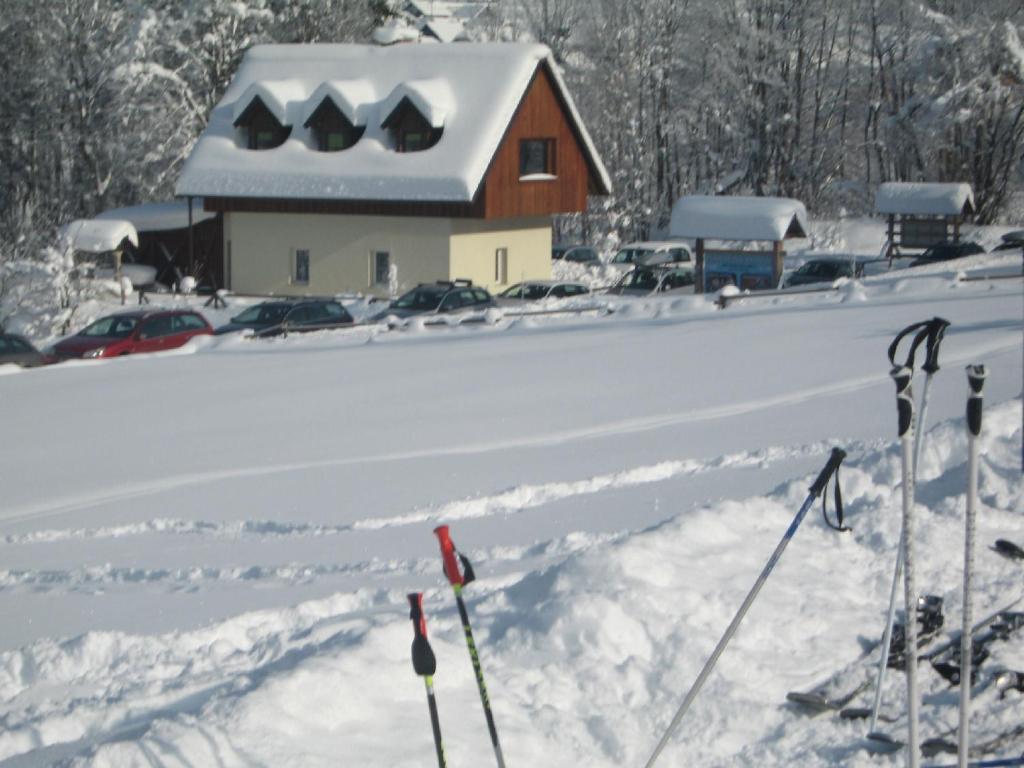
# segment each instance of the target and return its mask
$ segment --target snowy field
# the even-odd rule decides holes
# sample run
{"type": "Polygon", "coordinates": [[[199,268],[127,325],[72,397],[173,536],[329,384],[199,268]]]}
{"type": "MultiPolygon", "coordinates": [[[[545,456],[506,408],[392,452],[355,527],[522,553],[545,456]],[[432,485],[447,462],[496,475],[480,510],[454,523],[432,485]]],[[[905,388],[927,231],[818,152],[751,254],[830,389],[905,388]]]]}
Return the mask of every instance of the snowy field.
{"type": "MultiPolygon", "coordinates": [[[[919,585],[946,600],[947,627],[959,626],[966,457],[964,364],[988,364],[978,527],[978,616],[1024,594],[1024,567],[988,550],[997,537],[1024,543],[1024,488],[1021,481],[1022,280],[958,282],[948,266],[854,283],[828,294],[743,301],[721,312],[703,297],[624,301],[608,316],[503,319],[469,327],[382,332],[360,329],[275,340],[203,338],[173,353],[0,372],[0,616],[0,766],[436,766],[422,682],[412,673],[407,591],[422,591],[438,668],[434,683],[450,766],[493,766],[493,758],[451,591],[442,575],[433,528],[445,522],[479,576],[465,591],[508,766],[641,766],[802,501],[833,444],[850,452],[841,474],[851,534],[835,534],[813,509],[664,755],[662,766],[896,766],[904,757],[865,751],[866,722],[807,716],[784,705],[786,691],[807,688],[861,656],[881,632],[899,526],[899,463],[893,388],[884,351],[897,330],[938,314],[952,321],[932,388],[919,486],[919,585]]],[[[946,732],[956,721],[956,693],[924,665],[923,736],[946,732]]],[[[979,741],[1020,720],[1024,696],[979,694],[973,732],[979,741]]],[[[982,670],[1024,669],[1023,632],[996,647],[982,670]]],[[[1020,255],[976,258],[967,266],[985,273],[1020,269],[1020,255]]],[[[887,679],[885,712],[899,714],[904,680],[893,672],[887,679]]],[[[998,753],[1024,751],[1024,735],[998,753]]]]}

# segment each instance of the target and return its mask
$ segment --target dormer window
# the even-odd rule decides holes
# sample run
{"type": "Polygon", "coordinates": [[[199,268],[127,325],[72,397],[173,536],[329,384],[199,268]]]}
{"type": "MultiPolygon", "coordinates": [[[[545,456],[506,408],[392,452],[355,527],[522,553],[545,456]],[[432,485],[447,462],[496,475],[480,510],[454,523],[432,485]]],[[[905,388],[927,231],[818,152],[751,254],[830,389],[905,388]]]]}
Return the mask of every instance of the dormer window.
{"type": "Polygon", "coordinates": [[[408,98],[403,98],[381,126],[390,132],[397,152],[416,152],[424,150],[436,145],[440,138],[443,129],[432,127],[428,121],[412,103],[408,98]]]}
{"type": "Polygon", "coordinates": [[[365,130],[365,126],[354,126],[351,122],[338,108],[330,98],[325,98],[306,122],[305,127],[310,128],[319,151],[332,152],[348,149],[358,141],[365,130]]]}
{"type": "Polygon", "coordinates": [[[243,130],[247,148],[253,150],[264,150],[278,147],[286,141],[291,131],[291,126],[283,126],[277,118],[271,113],[262,100],[258,96],[253,99],[235,122],[235,126],[243,130]]]}

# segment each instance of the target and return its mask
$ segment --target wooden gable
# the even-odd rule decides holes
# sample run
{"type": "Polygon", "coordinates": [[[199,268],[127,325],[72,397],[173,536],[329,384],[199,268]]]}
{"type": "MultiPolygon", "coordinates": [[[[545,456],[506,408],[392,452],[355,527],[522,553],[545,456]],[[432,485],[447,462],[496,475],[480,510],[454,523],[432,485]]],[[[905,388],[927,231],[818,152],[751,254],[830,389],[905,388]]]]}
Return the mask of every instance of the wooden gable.
{"type": "Polygon", "coordinates": [[[486,219],[549,215],[556,213],[583,212],[586,208],[588,191],[606,195],[598,175],[589,165],[583,143],[574,128],[574,123],[545,64],[540,64],[534,75],[493,158],[476,197],[477,207],[486,219]],[[522,143],[531,140],[554,140],[553,178],[541,178],[544,174],[521,175],[521,159],[522,143]]]}

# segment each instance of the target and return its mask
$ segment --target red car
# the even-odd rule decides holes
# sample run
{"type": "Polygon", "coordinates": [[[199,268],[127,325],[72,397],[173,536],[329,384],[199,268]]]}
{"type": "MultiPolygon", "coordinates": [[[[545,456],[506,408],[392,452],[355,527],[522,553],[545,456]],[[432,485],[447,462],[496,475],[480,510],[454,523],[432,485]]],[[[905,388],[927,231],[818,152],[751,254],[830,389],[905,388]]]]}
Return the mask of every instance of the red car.
{"type": "Polygon", "coordinates": [[[59,359],[82,358],[108,358],[135,353],[156,352],[180,347],[193,337],[199,335],[212,335],[213,330],[209,323],[198,313],[186,310],[156,310],[125,313],[107,316],[94,322],[75,335],[60,342],[53,347],[52,354],[59,359]]]}

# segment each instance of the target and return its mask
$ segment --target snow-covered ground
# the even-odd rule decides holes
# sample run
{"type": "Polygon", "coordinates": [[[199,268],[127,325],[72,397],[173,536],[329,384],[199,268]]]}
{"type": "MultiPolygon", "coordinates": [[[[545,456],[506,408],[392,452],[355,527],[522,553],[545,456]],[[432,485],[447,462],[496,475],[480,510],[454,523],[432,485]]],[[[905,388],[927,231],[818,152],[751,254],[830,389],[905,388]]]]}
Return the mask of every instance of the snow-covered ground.
{"type": "MultiPolygon", "coordinates": [[[[866,280],[831,293],[739,302],[720,312],[702,297],[625,301],[609,316],[507,318],[475,326],[383,332],[361,329],[262,341],[207,337],[173,353],[0,373],[0,483],[0,766],[426,766],[436,765],[422,683],[412,673],[407,591],[422,591],[438,667],[435,685],[450,766],[489,765],[493,759],[462,632],[431,530],[446,522],[479,577],[465,589],[505,755],[509,766],[641,766],[797,509],[833,444],[850,452],[841,474],[851,534],[835,534],[815,511],[805,522],[659,764],[678,766],[899,766],[902,755],[875,756],[864,749],[865,722],[806,716],[783,705],[787,691],[807,688],[861,656],[880,632],[899,528],[899,469],[894,394],[884,350],[901,327],[939,315],[952,321],[932,389],[919,488],[919,584],[946,599],[948,627],[959,625],[966,449],[964,364],[988,364],[980,497],[977,614],[1024,593],[1024,567],[986,549],[998,537],[1024,543],[1024,488],[1021,481],[1022,280],[956,282],[956,266],[866,280]]],[[[991,688],[978,696],[974,733],[979,741],[1019,719],[1024,697],[1013,692],[1000,701],[991,688]]],[[[925,736],[956,723],[955,693],[923,666],[925,736]]],[[[981,671],[1024,668],[1024,632],[996,647],[981,671]]],[[[978,271],[1020,269],[1020,255],[975,259],[978,271]]],[[[902,677],[888,675],[885,711],[901,711],[902,677]]],[[[1024,751],[1021,736],[999,753],[1024,751]]]]}

